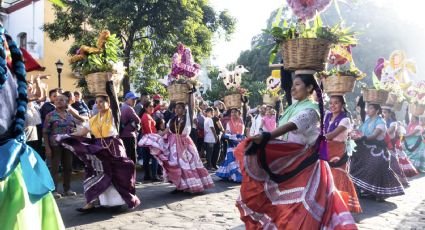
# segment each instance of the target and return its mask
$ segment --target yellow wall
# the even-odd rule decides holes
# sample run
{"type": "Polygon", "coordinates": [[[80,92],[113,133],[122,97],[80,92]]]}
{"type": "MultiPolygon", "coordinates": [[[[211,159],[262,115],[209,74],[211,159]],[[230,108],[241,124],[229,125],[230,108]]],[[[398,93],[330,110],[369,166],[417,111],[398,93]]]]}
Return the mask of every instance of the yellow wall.
{"type": "MultiPolygon", "coordinates": [[[[68,61],[69,57],[67,53],[72,44],[74,40],[70,39],[65,41],[61,40],[54,42],[51,41],[47,35],[47,33],[44,33],[44,51],[43,58],[39,60],[39,63],[47,69],[40,74],[47,74],[51,75],[50,79],[43,81],[49,86],[49,90],[58,87],[58,76],[55,64],[59,58],[64,64],[63,69],[61,75],[61,86],[64,91],[68,90],[73,91],[77,89],[76,84],[77,79],[73,75],[68,61]]],[[[54,11],[52,6],[49,1],[44,1],[45,6],[44,7],[44,20],[46,23],[51,22],[55,19],[54,11]]],[[[34,75],[39,72],[33,72],[34,75]]]]}

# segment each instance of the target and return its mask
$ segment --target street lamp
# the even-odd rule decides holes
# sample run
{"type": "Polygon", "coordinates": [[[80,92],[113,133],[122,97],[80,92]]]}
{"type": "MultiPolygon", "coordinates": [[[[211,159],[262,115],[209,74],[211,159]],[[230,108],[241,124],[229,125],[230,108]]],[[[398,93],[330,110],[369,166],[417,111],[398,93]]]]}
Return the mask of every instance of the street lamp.
{"type": "Polygon", "coordinates": [[[59,58],[58,60],[55,64],[57,69],[58,77],[58,87],[60,90],[61,86],[61,73],[63,68],[63,64],[60,60],[59,58]]]}
{"type": "Polygon", "coordinates": [[[201,86],[200,85],[199,90],[202,96],[204,93],[204,88],[205,87],[201,86]]]}

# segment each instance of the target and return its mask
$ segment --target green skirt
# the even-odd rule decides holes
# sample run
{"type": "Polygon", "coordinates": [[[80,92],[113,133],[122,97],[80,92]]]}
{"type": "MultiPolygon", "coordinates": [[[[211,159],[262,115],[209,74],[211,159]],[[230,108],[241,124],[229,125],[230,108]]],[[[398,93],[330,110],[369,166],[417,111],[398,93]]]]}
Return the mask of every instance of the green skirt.
{"type": "Polygon", "coordinates": [[[50,230],[65,229],[62,219],[54,198],[52,194],[49,193],[36,203],[32,204],[29,198],[26,185],[23,178],[20,162],[11,175],[10,175],[2,181],[0,181],[0,229],[11,230],[22,230],[26,229],[37,230],[50,230]]]}
{"type": "MultiPolygon", "coordinates": [[[[415,151],[411,152],[403,145],[405,151],[412,164],[413,164],[418,171],[425,172],[425,143],[421,141],[420,145],[419,146],[415,151]]],[[[406,142],[408,147],[411,148],[415,145],[416,142],[418,137],[416,136],[411,136],[413,137],[408,137],[406,138],[406,142]]]]}

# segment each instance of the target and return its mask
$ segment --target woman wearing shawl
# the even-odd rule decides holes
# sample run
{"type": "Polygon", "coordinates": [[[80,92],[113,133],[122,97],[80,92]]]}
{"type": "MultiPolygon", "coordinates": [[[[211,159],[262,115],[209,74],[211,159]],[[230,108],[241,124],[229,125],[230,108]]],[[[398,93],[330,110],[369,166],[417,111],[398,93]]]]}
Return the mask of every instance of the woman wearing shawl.
{"type": "Polygon", "coordinates": [[[84,212],[89,212],[95,210],[95,204],[99,201],[101,206],[117,206],[127,204],[129,208],[136,208],[141,202],[135,194],[135,166],[132,160],[127,158],[125,149],[122,141],[118,136],[118,132],[120,114],[118,102],[113,86],[113,82],[110,78],[106,85],[106,91],[108,95],[96,95],[96,102],[98,113],[90,119],[88,123],[82,128],[69,136],[62,136],[58,137],[62,145],[71,150],[79,159],[85,163],[85,179],[83,183],[84,191],[87,203],[84,207],[77,209],[77,211],[84,212]],[[94,135],[95,139],[89,139],[84,137],[90,132],[94,135]]]}
{"type": "Polygon", "coordinates": [[[359,187],[363,193],[371,195],[375,197],[377,201],[384,201],[385,198],[393,196],[403,195],[404,191],[403,187],[399,181],[397,176],[390,167],[390,155],[388,151],[386,142],[384,141],[387,129],[384,119],[379,115],[381,108],[379,104],[369,104],[367,108],[367,113],[368,117],[360,127],[359,134],[352,137],[356,141],[357,147],[351,158],[350,167],[350,175],[355,185],[359,187]]]}
{"type": "Polygon", "coordinates": [[[325,136],[328,142],[329,165],[330,165],[336,188],[340,191],[341,196],[349,209],[352,212],[360,213],[362,211],[360,205],[354,185],[348,174],[347,167],[347,162],[349,158],[348,153],[351,155],[352,148],[351,147],[351,140],[348,139],[348,135],[352,127],[350,118],[348,116],[348,112],[345,107],[345,101],[343,96],[337,96],[335,95],[330,97],[330,112],[326,114],[325,119],[324,128],[325,136]]]}
{"type": "Polygon", "coordinates": [[[240,142],[243,137],[244,132],[245,128],[244,127],[244,123],[241,117],[241,113],[238,109],[234,108],[231,111],[230,119],[226,126],[226,133],[223,137],[228,141],[226,155],[225,159],[216,172],[216,176],[220,177],[220,178],[236,182],[242,182],[242,176],[240,168],[240,164],[234,155],[234,149],[240,142]]]}
{"type": "Polygon", "coordinates": [[[270,133],[265,132],[239,144],[235,151],[235,155],[241,164],[243,178],[237,206],[247,229],[357,229],[353,219],[344,202],[334,186],[332,174],[327,162],[320,159],[327,159],[326,148],[319,150],[319,145],[326,146],[319,125],[323,130],[323,104],[321,90],[313,76],[313,71],[297,71],[291,90],[291,95],[297,102],[288,107],[279,122],[279,127],[270,133]],[[310,98],[315,90],[319,98],[319,106],[310,98]]]}
{"type": "Polygon", "coordinates": [[[408,157],[419,172],[425,172],[425,144],[423,141],[422,132],[423,134],[423,126],[425,122],[425,119],[420,119],[416,116],[412,116],[411,121],[408,126],[407,130],[407,134],[405,136],[403,144],[404,149],[408,157]]]}
{"type": "Polygon", "coordinates": [[[26,90],[27,86],[25,66],[23,61],[22,54],[16,44],[8,34],[7,36],[1,23],[0,24],[0,136],[0,219],[1,229],[38,230],[50,229],[54,230],[65,229],[62,219],[51,191],[55,189],[53,181],[48,169],[43,160],[34,150],[25,143],[26,139],[24,134],[25,118],[28,96],[26,90]]]}
{"type": "Polygon", "coordinates": [[[214,186],[212,179],[203,165],[198,152],[196,146],[190,137],[191,128],[191,121],[188,109],[184,103],[177,103],[175,109],[176,116],[169,121],[166,129],[162,136],[153,133],[151,134],[144,135],[139,142],[139,146],[149,147],[152,155],[156,158],[164,170],[164,176],[176,186],[176,188],[172,193],[186,192],[193,193],[198,193],[214,186]]]}

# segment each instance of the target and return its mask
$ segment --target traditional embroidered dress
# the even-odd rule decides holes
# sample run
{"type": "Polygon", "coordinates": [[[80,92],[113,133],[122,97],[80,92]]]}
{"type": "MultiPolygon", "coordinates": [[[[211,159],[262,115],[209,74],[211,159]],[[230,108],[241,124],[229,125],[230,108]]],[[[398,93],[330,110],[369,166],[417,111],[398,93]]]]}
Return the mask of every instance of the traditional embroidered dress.
{"type": "Polygon", "coordinates": [[[395,172],[398,177],[399,180],[402,184],[405,187],[409,186],[409,183],[405,174],[401,167],[399,160],[399,152],[396,145],[397,139],[399,136],[395,133],[397,133],[398,125],[397,121],[388,121],[387,124],[387,134],[386,139],[388,150],[390,154],[391,159],[390,160],[390,168],[395,172]],[[391,133],[389,132],[392,131],[391,133]]]}
{"type": "Polygon", "coordinates": [[[235,149],[235,154],[241,165],[243,177],[240,193],[240,197],[237,202],[237,206],[247,229],[357,229],[352,216],[334,185],[332,174],[329,165],[324,161],[318,159],[319,155],[314,146],[320,132],[317,125],[319,120],[318,111],[318,106],[308,99],[296,103],[288,107],[280,121],[279,126],[291,121],[297,126],[297,130],[288,133],[275,140],[269,141],[265,146],[261,146],[256,155],[244,155],[245,147],[249,144],[249,140],[243,142],[235,149]]]}
{"type": "Polygon", "coordinates": [[[214,184],[208,172],[203,165],[196,147],[189,135],[191,130],[190,117],[187,110],[185,119],[181,119],[176,116],[168,122],[169,132],[163,137],[157,134],[145,134],[139,142],[139,146],[149,147],[152,155],[156,158],[164,170],[164,176],[175,185],[177,190],[193,193],[203,192],[206,189],[214,187],[214,184]]]}
{"type": "Polygon", "coordinates": [[[325,134],[334,131],[337,127],[342,126],[346,128],[343,132],[337,135],[332,141],[328,141],[328,145],[329,163],[334,180],[334,183],[336,187],[340,192],[342,198],[349,209],[352,212],[360,213],[362,211],[360,205],[354,185],[348,174],[347,167],[347,162],[349,158],[346,148],[346,144],[349,140],[348,139],[348,134],[351,129],[351,125],[350,120],[345,113],[346,112],[342,112],[331,122],[332,117],[332,113],[328,113],[325,117],[325,134]]]}
{"type": "Polygon", "coordinates": [[[89,129],[96,139],[91,139],[83,137],[70,137],[62,139],[61,142],[64,146],[72,151],[79,159],[85,163],[85,179],[83,183],[84,191],[87,203],[94,202],[98,197],[102,206],[115,206],[127,204],[129,208],[137,207],[141,202],[135,194],[135,166],[132,160],[127,158],[125,149],[122,142],[118,137],[118,133],[117,129],[114,125],[114,120],[111,109],[103,116],[99,113],[95,116],[91,118],[86,128],[89,129]]]}
{"type": "Polygon", "coordinates": [[[234,154],[234,150],[239,143],[240,143],[243,138],[244,126],[242,119],[237,120],[233,120],[232,117],[228,123],[227,122],[226,129],[227,133],[224,137],[227,141],[227,147],[225,160],[221,164],[215,174],[217,176],[223,179],[236,182],[242,182],[242,176],[240,168],[240,162],[235,158],[234,154]]]}
{"type": "Polygon", "coordinates": [[[399,164],[401,168],[406,176],[407,177],[412,177],[418,175],[418,172],[411,162],[407,156],[406,152],[404,151],[403,146],[402,137],[406,134],[406,130],[401,126],[399,125],[397,128],[396,136],[393,140],[393,145],[394,145],[397,152],[399,164]]]}
{"type": "Polygon", "coordinates": [[[50,229],[54,230],[59,229],[65,229],[62,219],[53,196],[50,192],[54,190],[54,184],[47,167],[39,155],[30,147],[25,143],[26,139],[24,132],[27,93],[26,95],[26,87],[25,69],[19,49],[9,36],[4,36],[4,28],[0,27],[0,126],[0,229],[39,230],[50,229]],[[12,74],[7,66],[6,61],[11,55],[7,55],[9,46],[13,58],[11,69],[16,76],[12,76],[12,74]]]}
{"type": "Polygon", "coordinates": [[[406,137],[403,143],[403,146],[404,150],[411,162],[417,170],[421,172],[425,172],[425,144],[423,141],[422,135],[423,129],[419,124],[411,123],[408,127],[407,134],[411,134],[415,133],[415,135],[406,137]]]}
{"type": "Polygon", "coordinates": [[[397,176],[390,167],[390,153],[388,152],[387,145],[384,140],[386,133],[386,128],[385,121],[379,116],[373,119],[369,118],[361,125],[360,130],[366,137],[372,135],[375,129],[380,129],[383,131],[381,135],[377,137],[377,140],[371,141],[361,140],[357,141],[357,148],[352,157],[351,156],[350,169],[350,175],[355,185],[362,189],[366,192],[377,197],[383,198],[400,195],[404,195],[404,190],[397,176]]]}

